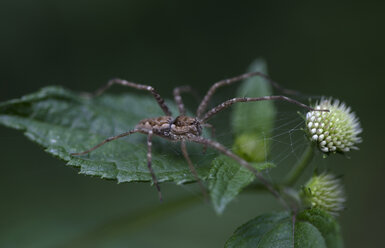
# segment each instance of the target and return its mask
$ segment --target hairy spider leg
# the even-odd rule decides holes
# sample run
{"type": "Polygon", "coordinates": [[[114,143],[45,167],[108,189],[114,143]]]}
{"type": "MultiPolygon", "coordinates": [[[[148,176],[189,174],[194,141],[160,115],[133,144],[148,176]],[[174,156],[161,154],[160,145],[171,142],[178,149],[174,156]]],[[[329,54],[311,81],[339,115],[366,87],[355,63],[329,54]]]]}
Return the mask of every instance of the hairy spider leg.
{"type": "Polygon", "coordinates": [[[246,161],[240,157],[233,153],[225,147],[219,143],[215,141],[203,138],[204,137],[193,137],[188,141],[190,141],[201,144],[205,144],[215,149],[233,159],[238,162],[242,166],[252,172],[261,183],[280,201],[285,208],[290,209],[288,205],[285,200],[284,200],[276,189],[272,186],[270,182],[266,180],[260,172],[253,167],[246,161]]]}
{"type": "Polygon", "coordinates": [[[204,97],[197,110],[196,115],[199,119],[206,109],[209,102],[212,96],[218,88],[222,87],[223,86],[229,85],[254,76],[259,76],[265,79],[274,87],[281,91],[282,93],[287,94],[294,95],[298,94],[298,92],[293,90],[286,89],[281,86],[270,78],[269,76],[264,74],[260,72],[252,72],[243,74],[240,75],[232,78],[226,79],[219,81],[212,85],[204,97]]]}
{"type": "Polygon", "coordinates": [[[199,98],[198,94],[194,89],[187,85],[183,86],[182,86],[174,88],[173,92],[175,103],[177,104],[180,115],[185,115],[186,113],[186,112],[182,99],[181,94],[184,93],[192,93],[192,94],[198,101],[199,103],[199,98]]]}
{"type": "Polygon", "coordinates": [[[93,96],[98,96],[102,94],[102,93],[113,85],[116,84],[126,86],[140,90],[144,90],[148,91],[152,94],[163,111],[167,116],[172,116],[172,114],[165,102],[163,98],[158,94],[152,86],[144,85],[131,82],[121,79],[111,79],[106,85],[96,90],[93,96]]]}
{"type": "Polygon", "coordinates": [[[152,177],[152,179],[155,185],[158,192],[159,199],[162,203],[162,195],[160,187],[157,179],[152,167],[152,140],[153,132],[151,129],[149,132],[148,130],[147,143],[148,148],[147,153],[147,165],[152,177]]]}
{"type": "Polygon", "coordinates": [[[206,113],[202,119],[201,122],[203,123],[207,121],[207,120],[217,113],[227,108],[236,103],[241,102],[252,102],[270,100],[280,100],[288,102],[297,105],[306,109],[310,111],[316,111],[329,112],[329,110],[317,110],[300,102],[285,96],[265,96],[263,97],[253,98],[249,97],[239,98],[233,98],[224,102],[220,104],[208,111],[206,113]]]}
{"type": "Polygon", "coordinates": [[[108,138],[88,150],[78,153],[72,153],[69,155],[75,155],[75,156],[79,155],[83,155],[88,153],[98,148],[106,143],[107,143],[114,140],[130,135],[134,133],[140,132],[140,130],[138,129],[134,129],[127,132],[114,136],[108,138]]]}
{"type": "Polygon", "coordinates": [[[183,155],[189,166],[189,168],[192,173],[196,179],[199,185],[200,186],[203,193],[205,199],[209,199],[208,196],[206,189],[203,184],[199,177],[197,172],[190,158],[189,157],[186,146],[186,143],[183,139],[181,142],[181,148],[183,155]]]}
{"type": "MultiPolygon", "coordinates": [[[[181,95],[181,93],[193,93],[193,94],[197,99],[198,97],[196,91],[194,91],[191,87],[186,85],[187,86],[182,86],[174,88],[173,92],[175,103],[177,104],[180,115],[186,115],[186,111],[184,105],[181,95]]],[[[198,175],[198,174],[188,154],[186,143],[183,139],[181,142],[181,149],[184,157],[188,164],[190,170],[196,179],[200,187],[205,199],[209,199],[207,191],[198,175]]],[[[207,146],[203,144],[203,152],[205,153],[207,146]]],[[[212,128],[212,124],[208,124],[204,126],[208,126],[212,128]]]]}

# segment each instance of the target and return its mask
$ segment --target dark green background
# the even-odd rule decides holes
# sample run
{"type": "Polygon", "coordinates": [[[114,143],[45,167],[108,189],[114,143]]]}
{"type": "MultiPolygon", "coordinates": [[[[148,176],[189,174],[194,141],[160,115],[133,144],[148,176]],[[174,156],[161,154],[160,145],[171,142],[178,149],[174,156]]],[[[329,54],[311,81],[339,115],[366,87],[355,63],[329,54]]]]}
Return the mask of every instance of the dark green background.
{"type": "MultiPolygon", "coordinates": [[[[334,96],[344,100],[355,110],[362,122],[364,143],[360,145],[361,151],[349,153],[350,159],[339,156],[321,162],[336,173],[343,174],[348,196],[347,210],[340,216],[346,247],[377,247],[383,244],[384,200],[384,165],[379,154],[384,152],[383,118],[385,51],[384,47],[385,3],[380,1],[253,1],[125,1],[121,0],[69,1],[21,1],[1,0],[0,5],[0,101],[18,97],[48,85],[61,85],[74,90],[91,91],[113,77],[121,77],[134,81],[151,84],[165,97],[170,98],[172,88],[177,85],[191,84],[203,94],[212,82],[244,72],[251,61],[257,57],[263,57],[268,61],[270,75],[284,86],[314,95],[334,96]]],[[[112,218],[135,214],[150,206],[159,210],[160,204],[157,199],[155,189],[146,184],[121,184],[84,176],[43,152],[41,148],[30,142],[19,132],[0,127],[0,174],[0,247],[52,247],[56,244],[63,244],[96,228],[112,218]]],[[[163,218],[129,226],[120,233],[112,230],[108,240],[98,241],[103,235],[92,237],[102,247],[221,247],[237,226],[260,213],[280,208],[260,201],[272,201],[271,197],[257,197],[249,193],[238,198],[221,217],[216,216],[208,204],[200,203],[178,211],[163,218]]],[[[163,189],[167,204],[182,195],[198,194],[187,186],[165,185],[163,189]]],[[[225,96],[231,96],[231,90],[221,92],[225,96]]]]}

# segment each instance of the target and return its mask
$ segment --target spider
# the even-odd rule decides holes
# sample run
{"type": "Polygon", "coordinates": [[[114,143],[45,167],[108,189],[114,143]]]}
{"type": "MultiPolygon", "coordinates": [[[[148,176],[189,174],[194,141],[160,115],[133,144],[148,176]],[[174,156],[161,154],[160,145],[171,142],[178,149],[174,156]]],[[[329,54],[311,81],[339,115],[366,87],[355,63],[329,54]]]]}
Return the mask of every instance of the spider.
{"type": "Polygon", "coordinates": [[[215,149],[238,162],[242,166],[249,170],[278,198],[278,193],[268,181],[253,167],[246,161],[221,144],[213,140],[202,137],[202,127],[209,127],[214,128],[207,121],[214,115],[236,103],[243,102],[252,102],[270,100],[280,100],[295,104],[311,111],[315,111],[315,109],[288,97],[281,95],[259,97],[255,98],[251,97],[235,98],[230,99],[205,112],[209,102],[212,96],[218,88],[255,76],[259,76],[264,78],[276,88],[288,94],[294,94],[295,91],[284,89],[266,75],[260,72],[250,72],[231,78],[219,81],[212,85],[198,106],[195,117],[187,116],[186,111],[181,96],[182,93],[186,93],[192,91],[191,86],[184,86],[178,87],[173,90],[174,99],[178,107],[179,115],[174,118],[164,100],[152,86],[135,83],[120,79],[112,79],[104,86],[93,93],[92,96],[99,96],[106,90],[115,84],[126,86],[140,90],[144,90],[151,93],[164,113],[166,115],[142,120],[131,130],[108,138],[86,151],[70,154],[73,155],[83,155],[91,152],[109,142],[135,133],[141,133],[147,135],[147,166],[152,177],[153,182],[157,189],[160,201],[162,201],[162,196],[160,187],[155,174],[152,168],[152,137],[155,135],[174,142],[180,142],[183,155],[192,173],[197,180],[206,198],[207,194],[205,188],[200,180],[186,149],[186,142],[192,142],[202,144],[204,149],[208,146],[215,149]]]}

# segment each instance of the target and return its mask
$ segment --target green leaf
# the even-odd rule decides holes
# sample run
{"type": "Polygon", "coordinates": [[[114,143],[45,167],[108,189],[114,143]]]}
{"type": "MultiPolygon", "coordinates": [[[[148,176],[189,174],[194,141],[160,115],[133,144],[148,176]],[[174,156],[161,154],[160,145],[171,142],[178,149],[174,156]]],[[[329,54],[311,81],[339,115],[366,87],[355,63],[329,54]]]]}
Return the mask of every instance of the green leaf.
{"type": "MultiPolygon", "coordinates": [[[[39,144],[49,153],[67,162],[67,165],[80,167],[80,173],[110,179],[115,179],[119,182],[146,181],[152,181],[151,176],[147,168],[146,151],[146,135],[137,133],[127,137],[113,141],[86,155],[80,156],[71,156],[70,153],[80,152],[90,148],[108,137],[122,133],[132,129],[142,119],[164,115],[154,99],[150,97],[138,96],[130,94],[116,95],[110,95],[106,94],[95,98],[88,98],[59,87],[46,87],[37,92],[18,99],[0,103],[0,124],[23,131],[29,139],[39,144]]],[[[195,180],[182,156],[179,145],[154,136],[153,159],[153,167],[159,182],[170,181],[181,183],[195,180]]],[[[212,157],[207,155],[203,156],[201,146],[192,145],[190,152],[195,155],[191,158],[200,162],[196,166],[201,177],[206,177],[212,157]]],[[[176,108],[172,103],[166,102],[176,114],[176,108]]]]}
{"type": "MultiPolygon", "coordinates": [[[[265,137],[269,137],[272,131],[275,114],[275,109],[272,101],[263,101],[254,103],[236,104],[232,113],[231,120],[232,128],[235,134],[235,141],[233,145],[233,151],[238,155],[249,162],[253,162],[255,167],[260,170],[275,166],[273,164],[265,162],[268,154],[268,145],[265,137]]],[[[245,187],[251,183],[255,177],[250,171],[246,170],[234,161],[224,156],[220,156],[213,161],[209,176],[209,186],[211,198],[214,208],[220,215],[224,210],[227,204],[235,198],[241,191],[245,187]]],[[[271,84],[261,77],[254,77],[246,80],[238,87],[237,97],[254,97],[271,95],[271,84]]],[[[256,60],[249,68],[250,73],[257,71],[267,74],[266,62],[260,60],[256,60]]]]}
{"type": "MultiPolygon", "coordinates": [[[[259,244],[266,234],[269,234],[269,232],[282,223],[286,222],[290,216],[287,212],[282,212],[280,213],[275,213],[265,214],[257,217],[249,221],[241,226],[237,228],[233,235],[227,241],[225,246],[226,248],[239,247],[247,248],[248,247],[261,247],[263,246],[258,246],[259,244]]],[[[282,232],[281,235],[285,235],[282,232]]]]}
{"type": "Polygon", "coordinates": [[[302,211],[297,217],[298,220],[311,223],[318,230],[319,230],[326,243],[328,248],[333,247],[343,247],[343,241],[340,235],[340,228],[338,224],[335,219],[331,215],[324,211],[318,208],[313,208],[313,209],[302,211]]]}
{"type": "MultiPolygon", "coordinates": [[[[264,161],[268,154],[269,145],[266,138],[271,136],[273,128],[276,112],[273,101],[262,101],[260,102],[240,104],[235,105],[232,114],[232,126],[236,136],[234,147],[234,151],[239,155],[248,161],[259,162],[264,161]]],[[[265,79],[258,76],[255,76],[244,81],[237,90],[237,97],[255,97],[268,96],[272,95],[272,88],[270,83],[265,79]]],[[[267,66],[264,60],[258,59],[251,64],[248,71],[253,72],[258,71],[267,74],[267,66]]]]}
{"type": "Polygon", "coordinates": [[[226,243],[225,247],[230,248],[234,247],[241,248],[257,247],[262,248],[278,247],[283,248],[293,247],[298,248],[342,248],[343,244],[338,223],[332,216],[318,209],[309,209],[297,214],[293,238],[293,219],[288,212],[264,214],[253,219],[236,229],[234,233],[226,243]]]}
{"type": "MultiPolygon", "coordinates": [[[[234,110],[232,113],[232,123],[233,129],[238,135],[245,132],[260,133],[264,133],[269,134],[272,130],[274,120],[276,113],[273,101],[263,101],[259,102],[234,105],[234,110]]],[[[265,79],[258,76],[254,76],[244,81],[237,90],[237,97],[259,97],[272,95],[272,88],[270,83],[265,79]]],[[[257,58],[250,66],[248,70],[250,72],[258,71],[267,74],[267,66],[265,61],[257,58]]]]}
{"type": "MultiPolygon", "coordinates": [[[[242,189],[248,185],[255,179],[255,175],[250,171],[244,168],[232,159],[223,155],[221,155],[212,161],[212,165],[211,169],[209,173],[209,187],[211,199],[215,210],[220,215],[224,210],[227,204],[235,198],[239,194],[242,189]]],[[[252,165],[258,170],[262,170],[273,167],[275,164],[267,163],[253,163],[252,165]]]]}

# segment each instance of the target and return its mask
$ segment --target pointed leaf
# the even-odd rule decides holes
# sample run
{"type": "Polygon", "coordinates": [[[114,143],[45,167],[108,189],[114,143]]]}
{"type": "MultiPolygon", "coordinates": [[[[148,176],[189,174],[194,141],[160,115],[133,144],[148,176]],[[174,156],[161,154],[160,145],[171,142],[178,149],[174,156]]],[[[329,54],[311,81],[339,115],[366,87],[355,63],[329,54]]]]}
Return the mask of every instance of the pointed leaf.
{"type": "MultiPolygon", "coordinates": [[[[272,132],[276,112],[273,101],[262,101],[259,102],[239,104],[235,105],[232,114],[232,126],[236,136],[234,147],[234,151],[239,155],[248,161],[259,162],[265,161],[268,154],[269,146],[266,137],[270,137],[272,132]]],[[[272,88],[270,83],[265,79],[259,76],[255,76],[244,81],[237,90],[237,97],[259,97],[272,95],[272,88]]],[[[258,59],[253,62],[249,68],[248,72],[261,72],[267,75],[267,66],[264,60],[258,59]]]]}
{"type": "MultiPolygon", "coordinates": [[[[247,132],[256,133],[264,133],[267,135],[272,131],[273,123],[276,114],[273,101],[263,101],[259,102],[234,105],[234,110],[232,113],[232,122],[233,130],[238,134],[247,132]]],[[[272,88],[270,83],[265,79],[258,76],[254,76],[244,81],[237,90],[237,97],[259,97],[272,95],[272,88]]],[[[250,66],[248,70],[250,72],[261,72],[267,75],[267,66],[265,61],[261,59],[256,59],[250,66]]]]}
{"type": "MultiPolygon", "coordinates": [[[[211,199],[215,210],[219,215],[223,212],[227,204],[233,200],[241,191],[245,187],[251,183],[255,178],[254,174],[241,166],[236,162],[232,159],[223,155],[221,155],[212,161],[212,165],[211,169],[209,173],[209,187],[211,199]]],[[[274,167],[274,164],[268,163],[254,163],[253,166],[258,170],[263,170],[269,168],[274,167]]]]}
{"type": "MultiPolygon", "coordinates": [[[[70,153],[79,152],[86,150],[101,142],[108,137],[122,133],[134,128],[141,119],[160,116],[164,115],[154,99],[146,96],[138,96],[130,94],[116,95],[104,95],[94,98],[88,98],[59,87],[46,87],[37,92],[18,99],[0,103],[0,124],[23,131],[29,139],[39,144],[49,153],[67,162],[68,165],[79,167],[80,173],[110,179],[115,179],[119,182],[146,181],[152,181],[151,176],[147,168],[146,151],[146,136],[139,133],[107,143],[89,154],[81,156],[71,156],[70,153]]],[[[159,182],[172,181],[178,183],[182,183],[195,180],[182,156],[178,145],[154,136],[153,159],[153,167],[159,182]]],[[[191,151],[198,156],[192,156],[192,160],[198,160],[197,169],[199,174],[204,178],[207,174],[211,159],[209,155],[203,156],[201,146],[193,146],[191,151]]],[[[168,103],[176,114],[176,108],[173,104],[168,103]]]]}

